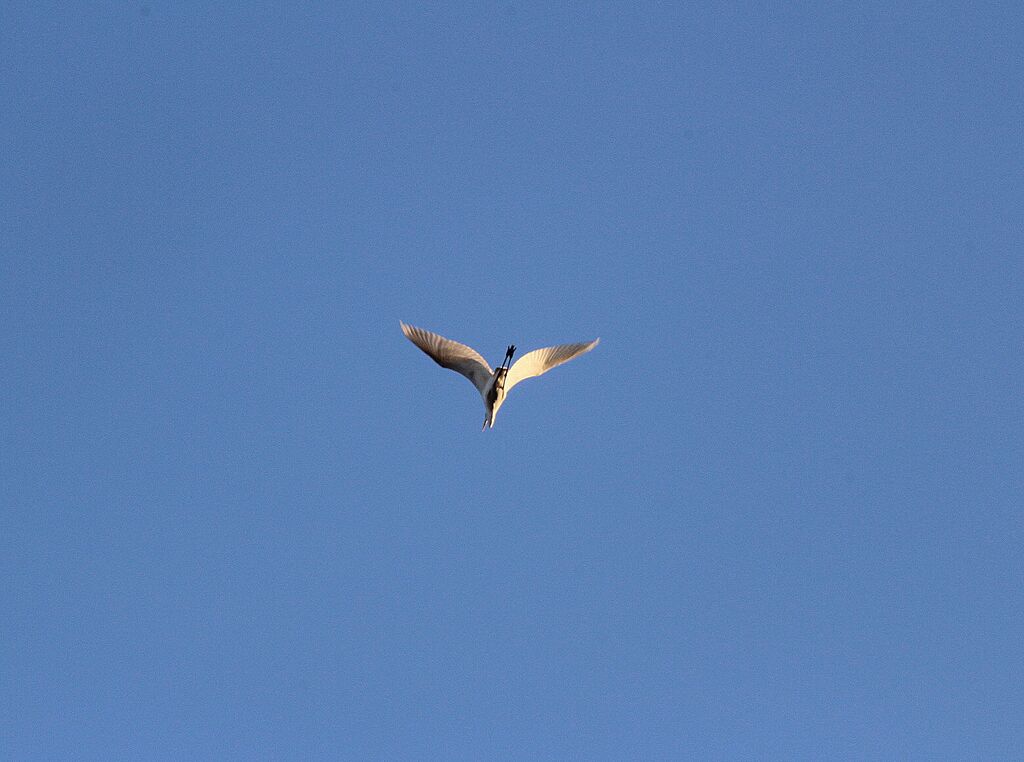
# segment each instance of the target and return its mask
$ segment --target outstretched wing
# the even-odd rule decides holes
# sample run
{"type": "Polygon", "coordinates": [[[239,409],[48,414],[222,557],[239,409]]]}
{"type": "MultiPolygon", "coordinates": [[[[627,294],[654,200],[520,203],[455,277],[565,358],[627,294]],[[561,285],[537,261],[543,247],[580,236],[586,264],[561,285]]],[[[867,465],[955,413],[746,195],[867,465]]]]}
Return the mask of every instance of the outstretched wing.
{"type": "Polygon", "coordinates": [[[540,375],[555,367],[591,350],[598,344],[600,339],[587,343],[564,344],[535,350],[524,355],[513,364],[507,375],[504,386],[506,395],[517,384],[522,380],[540,375]]]}
{"type": "Polygon", "coordinates": [[[472,348],[439,335],[401,322],[402,331],[407,338],[441,366],[458,372],[468,378],[481,393],[482,393],[493,372],[482,356],[472,348]]]}

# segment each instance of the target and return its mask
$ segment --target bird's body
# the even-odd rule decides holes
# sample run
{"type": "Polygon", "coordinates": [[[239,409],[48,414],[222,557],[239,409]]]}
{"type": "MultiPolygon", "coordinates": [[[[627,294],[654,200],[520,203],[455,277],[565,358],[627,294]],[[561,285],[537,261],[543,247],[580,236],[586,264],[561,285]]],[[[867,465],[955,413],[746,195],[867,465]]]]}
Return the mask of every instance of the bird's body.
{"type": "Polygon", "coordinates": [[[512,365],[511,360],[516,348],[513,344],[508,347],[504,361],[498,368],[492,369],[479,353],[467,346],[428,331],[408,325],[403,322],[401,326],[405,336],[437,363],[443,367],[456,371],[468,378],[480,392],[486,412],[483,428],[492,427],[497,414],[507,395],[516,384],[525,379],[543,374],[552,368],[591,350],[598,344],[599,339],[586,343],[566,344],[535,350],[524,355],[512,365]]]}
{"type": "Polygon", "coordinates": [[[497,414],[498,410],[504,401],[505,395],[504,383],[508,370],[503,367],[498,367],[494,372],[492,377],[489,381],[487,386],[481,394],[487,411],[487,417],[483,426],[493,425],[493,421],[497,414]]]}

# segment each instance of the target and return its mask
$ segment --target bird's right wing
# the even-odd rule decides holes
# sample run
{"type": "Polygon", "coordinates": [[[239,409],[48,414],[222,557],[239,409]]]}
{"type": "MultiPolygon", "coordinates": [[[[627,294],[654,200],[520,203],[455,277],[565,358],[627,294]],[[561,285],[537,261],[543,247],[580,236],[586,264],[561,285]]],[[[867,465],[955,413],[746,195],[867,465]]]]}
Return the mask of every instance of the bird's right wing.
{"type": "Polygon", "coordinates": [[[468,378],[482,394],[492,374],[492,370],[481,355],[470,347],[425,330],[401,322],[401,327],[405,336],[438,364],[442,367],[456,371],[468,378]]]}
{"type": "Polygon", "coordinates": [[[583,343],[564,344],[535,350],[524,355],[513,364],[506,377],[504,384],[505,393],[508,394],[512,388],[522,380],[540,375],[551,369],[593,349],[598,344],[599,338],[591,342],[583,343]]]}

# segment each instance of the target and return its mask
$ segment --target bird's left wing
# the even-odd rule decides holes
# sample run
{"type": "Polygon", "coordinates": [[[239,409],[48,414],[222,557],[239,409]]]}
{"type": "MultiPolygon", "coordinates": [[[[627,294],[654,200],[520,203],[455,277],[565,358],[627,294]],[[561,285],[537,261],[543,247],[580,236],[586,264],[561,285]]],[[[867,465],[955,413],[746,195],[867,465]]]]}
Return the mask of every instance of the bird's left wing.
{"type": "Polygon", "coordinates": [[[591,350],[599,343],[600,339],[596,339],[592,342],[565,344],[534,350],[524,355],[512,365],[505,380],[504,387],[506,395],[520,381],[543,374],[549,370],[591,350]]]}
{"type": "Polygon", "coordinates": [[[481,355],[470,347],[425,330],[401,322],[402,331],[407,338],[442,367],[454,370],[467,377],[482,394],[492,374],[492,370],[481,355]]]}

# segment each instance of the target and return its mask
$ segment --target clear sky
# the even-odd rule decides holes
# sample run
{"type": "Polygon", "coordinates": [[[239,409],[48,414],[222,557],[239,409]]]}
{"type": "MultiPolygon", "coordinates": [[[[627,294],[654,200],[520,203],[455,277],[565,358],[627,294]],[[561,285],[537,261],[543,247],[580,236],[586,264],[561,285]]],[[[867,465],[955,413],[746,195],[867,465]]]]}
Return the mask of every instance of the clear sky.
{"type": "Polygon", "coordinates": [[[434,3],[171,3],[5,3],[0,11],[0,641],[3,756],[14,758],[916,758],[1017,757],[1024,755],[1024,412],[1021,353],[1024,324],[1024,12],[1019,3],[434,3]],[[435,366],[400,334],[400,319],[473,345],[496,365],[510,342],[528,348],[602,337],[597,350],[513,391],[493,430],[482,434],[483,404],[465,379],[435,366]]]}

